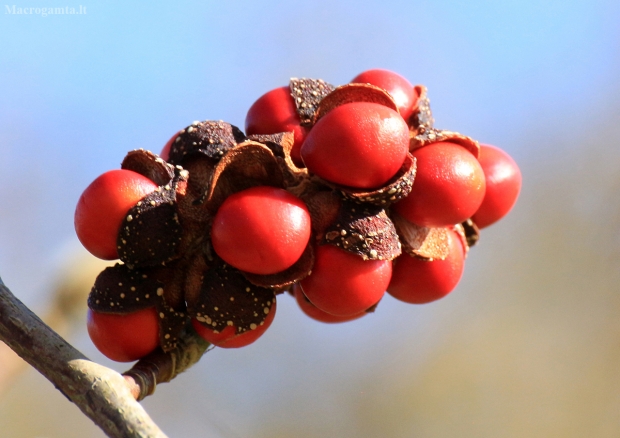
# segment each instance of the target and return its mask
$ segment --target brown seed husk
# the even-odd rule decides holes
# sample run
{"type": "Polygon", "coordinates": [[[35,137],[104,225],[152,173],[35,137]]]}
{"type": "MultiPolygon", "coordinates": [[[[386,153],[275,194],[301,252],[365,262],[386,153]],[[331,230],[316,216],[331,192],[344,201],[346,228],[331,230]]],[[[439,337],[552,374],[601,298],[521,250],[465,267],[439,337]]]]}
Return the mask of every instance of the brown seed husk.
{"type": "Polygon", "coordinates": [[[253,323],[257,326],[263,324],[267,315],[272,309],[275,302],[275,294],[273,290],[256,286],[251,283],[237,270],[225,264],[204,271],[201,292],[198,300],[189,310],[190,315],[207,327],[220,332],[230,325],[236,326],[238,334],[252,329],[253,323]]]}
{"type": "Polygon", "coordinates": [[[217,161],[223,157],[227,152],[246,139],[245,135],[237,127],[222,121],[207,121],[199,122],[197,121],[179,132],[171,146],[168,161],[173,164],[178,164],[183,165],[185,160],[196,154],[199,154],[217,161]]]}
{"type": "Polygon", "coordinates": [[[158,291],[164,287],[163,283],[157,279],[156,272],[152,269],[131,269],[126,265],[117,263],[113,266],[108,267],[101,272],[96,279],[87,300],[88,307],[93,310],[102,313],[125,314],[158,305],[163,300],[158,291]]]}
{"type": "Polygon", "coordinates": [[[403,248],[409,255],[427,260],[443,260],[448,256],[450,248],[449,243],[448,228],[431,228],[421,226],[411,223],[392,211],[391,217],[402,243],[403,248]]]}
{"type": "Polygon", "coordinates": [[[157,308],[160,319],[160,347],[166,352],[172,350],[177,347],[177,343],[180,335],[186,328],[190,320],[188,314],[184,311],[178,311],[171,307],[168,307],[164,302],[157,308]]]}
{"type": "Polygon", "coordinates": [[[461,224],[460,225],[462,226],[467,245],[468,248],[470,248],[478,243],[480,236],[480,231],[478,227],[472,219],[469,219],[461,224]]]}
{"type": "Polygon", "coordinates": [[[339,106],[350,103],[357,102],[364,102],[381,104],[397,112],[398,108],[392,97],[386,90],[370,84],[360,83],[352,83],[337,87],[337,88],[322,99],[317,107],[314,123],[329,112],[339,106]]]}
{"type": "Polygon", "coordinates": [[[248,281],[257,286],[271,288],[277,290],[283,290],[300,280],[301,280],[309,275],[314,264],[314,254],[311,243],[309,243],[298,261],[293,265],[287,269],[278,273],[266,275],[261,275],[244,272],[242,272],[248,281]]]}
{"type": "Polygon", "coordinates": [[[422,85],[415,85],[414,90],[418,97],[417,102],[417,106],[410,117],[408,122],[412,136],[415,136],[431,129],[435,125],[430,106],[430,101],[427,94],[427,88],[422,85]]]}
{"type": "Polygon", "coordinates": [[[322,99],[334,90],[334,86],[320,79],[296,78],[291,78],[289,84],[290,93],[295,103],[297,111],[301,121],[301,125],[306,126],[311,126],[315,121],[315,113],[322,99]]]}
{"type": "Polygon", "coordinates": [[[310,213],[313,235],[317,237],[319,243],[327,228],[337,220],[343,200],[334,190],[325,190],[314,185],[299,196],[305,203],[310,213]]]}
{"type": "Polygon", "coordinates": [[[157,155],[149,151],[143,149],[139,149],[128,152],[121,165],[121,169],[131,170],[140,174],[148,178],[159,186],[163,186],[170,183],[175,174],[173,166],[167,163],[157,155]]]}
{"type": "Polygon", "coordinates": [[[412,153],[415,149],[438,142],[448,142],[460,145],[468,150],[477,158],[478,158],[480,150],[480,146],[477,141],[460,133],[432,128],[424,131],[415,136],[410,138],[410,145],[409,149],[412,153]]]}
{"type": "Polygon", "coordinates": [[[294,132],[283,133],[267,135],[250,135],[248,139],[265,145],[272,151],[278,162],[283,173],[285,187],[291,187],[299,185],[308,175],[307,169],[303,168],[298,168],[293,161],[290,154],[294,144],[294,132]]]}
{"type": "Polygon", "coordinates": [[[334,245],[347,251],[358,255],[365,260],[392,260],[401,254],[401,245],[395,227],[383,208],[368,204],[362,205],[349,201],[344,201],[341,207],[336,221],[326,229],[321,243],[334,245]]]}
{"type": "Polygon", "coordinates": [[[381,188],[376,190],[368,191],[335,185],[325,180],[325,184],[330,186],[340,191],[345,198],[361,203],[370,203],[382,207],[387,207],[391,204],[405,198],[411,192],[415,177],[416,171],[416,159],[408,153],[404,162],[397,174],[381,188]]]}
{"type": "Polygon", "coordinates": [[[211,211],[216,211],[228,196],[251,187],[266,185],[282,188],[284,179],[282,172],[274,153],[266,146],[250,140],[239,145],[227,153],[218,164],[214,170],[207,197],[208,207],[211,211]]]}
{"type": "Polygon", "coordinates": [[[117,239],[117,245],[119,258],[128,265],[150,266],[161,265],[178,257],[183,231],[177,213],[175,184],[171,183],[158,189],[145,197],[129,210],[122,223],[117,239]]]}

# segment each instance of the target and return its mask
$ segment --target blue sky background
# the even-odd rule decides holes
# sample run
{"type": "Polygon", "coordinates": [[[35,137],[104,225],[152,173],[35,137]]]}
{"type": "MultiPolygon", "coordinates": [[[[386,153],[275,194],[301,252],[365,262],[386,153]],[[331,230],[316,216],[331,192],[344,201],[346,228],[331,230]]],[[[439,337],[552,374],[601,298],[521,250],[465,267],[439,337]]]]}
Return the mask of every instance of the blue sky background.
{"type": "MultiPolygon", "coordinates": [[[[320,78],[341,85],[368,68],[394,69],[412,82],[428,86],[437,126],[460,132],[507,150],[522,167],[525,182],[519,213],[489,230],[485,246],[498,249],[515,227],[526,233],[536,229],[536,219],[549,213],[532,199],[559,175],[591,152],[605,156],[604,165],[618,169],[618,140],[599,136],[594,149],[588,142],[599,127],[620,126],[620,4],[617,0],[401,1],[313,2],[267,1],[82,2],[86,15],[19,15],[8,13],[14,3],[0,5],[0,187],[0,276],[19,297],[36,310],[45,306],[49,284],[67,249],[77,244],[73,229],[73,209],[83,189],[98,175],[119,165],[127,150],[143,147],[158,152],[172,134],[195,120],[222,119],[243,128],[246,109],[264,92],[286,84],[291,76],[320,78]]],[[[413,365],[444,332],[431,322],[452,311],[455,302],[403,311],[404,307],[389,301],[382,315],[375,315],[347,328],[306,324],[294,331],[287,326],[298,318],[291,303],[282,305],[270,339],[261,346],[249,347],[247,353],[214,352],[179,388],[210,393],[215,384],[219,396],[187,409],[196,416],[213,417],[189,430],[218,429],[222,436],[249,436],[254,410],[247,397],[276,403],[278,396],[302,390],[283,386],[291,367],[300,367],[319,388],[322,370],[309,366],[325,359],[336,372],[350,370],[351,361],[338,361],[340,351],[347,356],[361,348],[363,361],[353,367],[361,373],[382,354],[400,357],[395,343],[380,340],[392,323],[401,328],[410,322],[420,357],[411,359],[413,365]],[[224,374],[200,387],[199,374],[213,369],[224,374]],[[239,361],[252,362],[255,373],[240,367],[239,361]],[[236,417],[237,410],[247,413],[243,421],[236,417]]],[[[477,257],[474,250],[458,293],[464,298],[473,290],[491,255],[477,257]]],[[[581,196],[574,200],[575,211],[590,211],[602,181],[593,173],[577,187],[581,196]]],[[[35,3],[15,3],[15,7],[80,7],[80,3],[58,3],[40,0],[35,3]]],[[[89,354],[101,361],[82,333],[74,341],[89,354]]],[[[173,431],[180,427],[162,409],[160,421],[173,431]]],[[[511,262],[506,260],[505,275],[510,275],[511,262]]],[[[317,394],[309,390],[308,400],[317,400],[317,394]]],[[[160,412],[154,400],[150,409],[160,412]]]]}

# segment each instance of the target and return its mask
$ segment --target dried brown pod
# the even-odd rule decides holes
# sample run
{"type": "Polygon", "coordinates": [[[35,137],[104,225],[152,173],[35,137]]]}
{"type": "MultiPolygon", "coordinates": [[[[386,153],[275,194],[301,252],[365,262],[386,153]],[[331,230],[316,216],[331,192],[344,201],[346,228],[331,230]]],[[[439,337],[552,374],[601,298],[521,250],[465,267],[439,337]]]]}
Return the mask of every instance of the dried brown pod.
{"type": "Polygon", "coordinates": [[[121,164],[121,169],[131,170],[140,174],[148,178],[161,187],[169,183],[175,175],[174,166],[166,162],[157,155],[149,151],[143,149],[139,149],[128,152],[121,164]]]}
{"type": "Polygon", "coordinates": [[[88,305],[91,310],[104,313],[126,314],[151,307],[155,307],[160,317],[160,345],[164,351],[168,351],[176,347],[176,342],[180,333],[185,329],[189,320],[187,314],[184,309],[178,310],[168,305],[163,296],[167,285],[162,281],[159,268],[132,269],[122,264],[117,264],[102,271],[97,278],[88,298],[88,305]]]}
{"type": "Polygon", "coordinates": [[[401,254],[401,245],[395,227],[383,208],[368,204],[362,205],[349,201],[344,201],[341,206],[336,220],[326,229],[321,243],[334,245],[347,251],[358,255],[365,260],[392,260],[401,254]]]}
{"type": "Polygon", "coordinates": [[[294,132],[285,132],[283,133],[264,135],[249,135],[248,139],[265,145],[271,150],[280,164],[284,179],[284,185],[287,187],[292,187],[297,185],[307,178],[308,173],[306,169],[297,167],[290,155],[294,144],[294,132]]]}
{"type": "Polygon", "coordinates": [[[333,91],[335,87],[321,79],[295,78],[291,78],[289,84],[290,93],[295,103],[296,107],[302,126],[311,126],[315,121],[315,115],[318,105],[324,97],[333,91]]]}
{"type": "Polygon", "coordinates": [[[480,231],[477,225],[473,221],[472,219],[469,219],[461,224],[460,224],[463,230],[464,235],[466,240],[467,247],[469,248],[473,246],[478,243],[480,236],[480,231]]]}
{"type": "Polygon", "coordinates": [[[254,329],[263,323],[275,303],[275,292],[271,289],[259,287],[252,284],[238,271],[224,264],[213,266],[203,272],[203,280],[199,297],[196,301],[188,304],[188,313],[202,324],[218,332],[229,326],[234,326],[239,333],[254,329]]]}
{"type": "Polygon", "coordinates": [[[267,185],[282,188],[284,180],[282,171],[272,151],[265,145],[252,141],[246,141],[228,152],[220,161],[214,170],[206,201],[211,211],[216,211],[226,198],[232,194],[254,186],[267,185]]]}
{"type": "Polygon", "coordinates": [[[403,248],[409,255],[428,260],[445,259],[449,254],[449,244],[448,229],[444,228],[431,228],[421,226],[411,223],[392,211],[391,217],[400,238],[403,248]]]}
{"type": "Polygon", "coordinates": [[[273,289],[277,291],[286,289],[296,282],[301,280],[309,275],[314,264],[314,253],[312,243],[309,243],[299,260],[289,268],[281,272],[268,275],[261,275],[244,272],[241,273],[254,285],[273,289]]]}
{"type": "Polygon", "coordinates": [[[375,103],[383,105],[398,112],[398,107],[389,93],[383,89],[370,84],[358,83],[352,83],[338,87],[322,99],[319,104],[316,111],[314,122],[315,123],[329,112],[337,107],[348,103],[359,102],[364,102],[375,103]]]}
{"type": "Polygon", "coordinates": [[[201,155],[214,160],[218,160],[239,143],[243,142],[246,138],[242,131],[235,126],[222,121],[195,121],[191,125],[180,131],[171,145],[168,162],[177,165],[182,165],[188,159],[195,155],[201,155]]]}
{"type": "Polygon", "coordinates": [[[435,125],[430,106],[430,101],[428,97],[427,88],[422,85],[415,85],[414,90],[417,96],[417,103],[408,121],[410,127],[411,135],[414,136],[430,130],[435,125]]]}
{"type": "Polygon", "coordinates": [[[411,138],[409,151],[411,152],[418,148],[437,142],[448,142],[457,144],[467,149],[477,158],[478,158],[480,151],[480,146],[478,142],[472,138],[459,133],[445,130],[440,130],[433,128],[431,128],[411,138]]]}
{"type": "Polygon", "coordinates": [[[339,186],[324,180],[325,184],[341,192],[345,198],[361,203],[370,203],[381,207],[385,207],[406,197],[411,191],[414,182],[416,171],[416,159],[408,153],[402,166],[395,176],[387,182],[385,186],[371,191],[360,189],[355,189],[343,186],[339,186]]]}
{"type": "Polygon", "coordinates": [[[163,264],[179,257],[183,231],[178,214],[176,201],[179,182],[185,183],[187,174],[184,170],[175,169],[176,176],[164,185],[159,187],[140,201],[129,210],[121,225],[117,239],[117,246],[120,259],[129,265],[152,266],[163,264]]]}

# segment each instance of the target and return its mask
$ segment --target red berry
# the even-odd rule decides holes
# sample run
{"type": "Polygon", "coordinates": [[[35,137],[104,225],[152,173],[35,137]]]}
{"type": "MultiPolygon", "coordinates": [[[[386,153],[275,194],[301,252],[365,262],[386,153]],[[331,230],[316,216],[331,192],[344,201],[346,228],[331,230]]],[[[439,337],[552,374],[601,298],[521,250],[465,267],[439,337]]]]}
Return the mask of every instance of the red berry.
{"type": "Polygon", "coordinates": [[[367,314],[365,311],[351,316],[336,316],[323,311],[310,302],[303,292],[299,283],[295,283],[292,289],[292,291],[301,310],[309,317],[320,322],[329,323],[338,323],[351,321],[362,317],[367,314]]]}
{"type": "Polygon", "coordinates": [[[484,228],[494,223],[505,216],[513,207],[517,199],[521,188],[522,178],[519,168],[513,159],[504,151],[494,146],[481,144],[480,154],[478,159],[484,172],[486,181],[486,190],[484,198],[481,205],[472,218],[479,228],[484,228]]]}
{"type": "Polygon", "coordinates": [[[323,245],[316,248],[315,261],[311,275],[301,281],[301,288],[310,302],[323,311],[336,316],[350,316],[357,315],[378,303],[384,294],[390,279],[392,267],[391,261],[381,260],[364,260],[358,256],[331,245],[323,245]]]}
{"type": "Polygon", "coordinates": [[[99,351],[107,357],[115,361],[128,362],[140,359],[155,350],[159,345],[159,318],[155,308],[151,307],[127,314],[110,314],[98,312],[88,309],[87,318],[87,327],[90,338],[99,351]]]}
{"type": "Polygon", "coordinates": [[[398,299],[407,303],[420,304],[427,303],[441,298],[447,295],[456,287],[463,273],[465,252],[461,238],[452,230],[449,234],[450,244],[450,250],[446,259],[429,261],[416,258],[404,253],[395,260],[391,280],[387,290],[389,294],[398,299]]]}
{"type": "Polygon", "coordinates": [[[225,261],[232,266],[246,272],[263,275],[272,274],[285,270],[294,264],[303,253],[309,241],[311,232],[311,219],[307,208],[301,200],[285,190],[267,186],[258,186],[235,193],[227,198],[216,213],[211,232],[211,238],[215,252],[225,261]]]}
{"type": "Polygon", "coordinates": [[[246,116],[245,125],[246,135],[263,134],[274,134],[284,132],[294,132],[294,145],[291,152],[291,158],[298,167],[303,167],[303,163],[300,156],[300,149],[307,135],[307,131],[305,127],[301,126],[301,122],[292,96],[291,96],[289,87],[285,86],[269,91],[258,99],[250,108],[246,116]]]}
{"type": "Polygon", "coordinates": [[[74,217],[74,222],[77,236],[86,249],[94,255],[102,259],[111,260],[118,258],[117,245],[117,238],[120,227],[128,212],[136,203],[159,187],[154,182],[142,175],[129,170],[118,169],[106,172],[93,181],[85,190],[78,201],[74,217]]]}
{"type": "Polygon", "coordinates": [[[418,225],[432,227],[440,227],[452,225],[467,220],[477,211],[482,202],[485,191],[485,179],[483,170],[476,158],[465,148],[453,143],[445,142],[438,142],[414,150],[412,154],[417,159],[417,171],[411,193],[404,199],[392,205],[395,211],[409,221],[418,225]]]}
{"type": "Polygon", "coordinates": [[[239,333],[237,329],[234,325],[228,326],[222,331],[217,333],[213,330],[192,318],[192,324],[197,333],[208,342],[222,348],[237,348],[246,346],[256,341],[269,327],[275,318],[276,308],[276,302],[275,299],[263,323],[254,327],[244,332],[239,333]]]}
{"type": "Polygon", "coordinates": [[[364,102],[355,102],[339,106],[329,112],[316,123],[308,135],[301,149],[301,156],[309,170],[324,179],[341,185],[359,188],[378,188],[385,184],[397,173],[405,159],[409,145],[409,130],[407,125],[397,112],[380,104],[364,102]]]}
{"type": "Polygon", "coordinates": [[[392,97],[396,103],[400,114],[406,121],[409,118],[417,104],[417,95],[412,84],[404,77],[392,71],[381,69],[371,69],[360,74],[353,79],[350,83],[367,83],[381,88],[387,91],[392,97]]]}

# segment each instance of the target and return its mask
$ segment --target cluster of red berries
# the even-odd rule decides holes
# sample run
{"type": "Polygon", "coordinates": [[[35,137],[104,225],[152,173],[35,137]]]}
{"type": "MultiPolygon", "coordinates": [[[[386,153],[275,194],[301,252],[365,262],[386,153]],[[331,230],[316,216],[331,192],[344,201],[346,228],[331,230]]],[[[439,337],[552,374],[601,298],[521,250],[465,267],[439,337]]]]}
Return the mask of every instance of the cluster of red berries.
{"type": "Polygon", "coordinates": [[[224,121],[195,122],[173,136],[159,155],[141,149],[129,152],[120,168],[101,175],[83,192],[74,215],[77,234],[84,246],[97,257],[123,261],[100,273],[89,296],[88,331],[94,343],[108,358],[125,362],[141,358],[160,346],[165,351],[175,348],[178,337],[192,329],[209,342],[220,347],[239,347],[254,342],[269,326],[275,315],[277,293],[292,292],[304,313],[324,323],[354,320],[373,310],[386,292],[407,303],[428,303],[449,294],[460,280],[467,251],[478,239],[478,231],[500,219],[514,206],[522,179],[517,165],[505,152],[462,135],[434,128],[425,86],[413,86],[401,75],[381,69],[363,72],[346,85],[335,87],[321,80],[291,79],[289,86],[277,88],[260,97],[249,109],[244,133],[224,121]]]}

